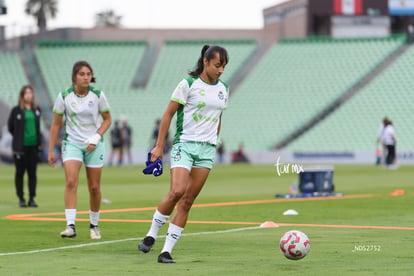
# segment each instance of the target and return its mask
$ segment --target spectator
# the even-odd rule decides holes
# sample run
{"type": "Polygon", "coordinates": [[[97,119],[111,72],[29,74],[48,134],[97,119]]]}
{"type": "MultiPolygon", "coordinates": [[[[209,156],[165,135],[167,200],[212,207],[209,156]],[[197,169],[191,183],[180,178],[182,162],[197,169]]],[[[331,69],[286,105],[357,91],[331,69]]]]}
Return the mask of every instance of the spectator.
{"type": "Polygon", "coordinates": [[[116,154],[118,155],[118,160],[116,165],[121,166],[123,162],[123,154],[122,135],[121,130],[119,126],[119,121],[114,121],[114,126],[110,132],[111,148],[111,153],[109,159],[109,166],[112,166],[113,162],[113,160],[116,154]]]}
{"type": "Polygon", "coordinates": [[[224,142],[221,141],[217,149],[218,157],[218,161],[219,163],[223,163],[224,161],[225,148],[224,147],[224,142]]]}
{"type": "Polygon", "coordinates": [[[377,139],[376,158],[376,164],[378,165],[385,164],[385,158],[387,154],[387,148],[384,143],[383,141],[383,137],[385,126],[389,121],[390,120],[386,117],[385,116],[380,124],[377,135],[377,139]]]}
{"type": "MultiPolygon", "coordinates": [[[[157,119],[155,122],[154,130],[153,130],[151,146],[150,150],[154,147],[155,147],[158,137],[160,127],[161,119],[157,119]]],[[[167,131],[163,151],[163,157],[165,157],[167,155],[168,155],[171,149],[171,142],[169,138],[169,131],[167,131]]],[[[163,160],[164,162],[164,158],[163,158],[163,160]]]]}
{"type": "Polygon", "coordinates": [[[247,157],[245,156],[244,151],[244,146],[241,142],[237,151],[233,153],[232,158],[232,162],[235,163],[249,163],[249,161],[247,157]]]}
{"type": "Polygon", "coordinates": [[[39,207],[38,206],[34,199],[36,195],[37,181],[37,166],[39,159],[39,150],[42,140],[40,129],[41,110],[36,104],[33,89],[30,85],[24,85],[20,91],[18,105],[13,108],[8,119],[8,129],[13,137],[12,142],[12,147],[15,166],[15,185],[16,193],[19,199],[19,206],[22,207],[39,207]],[[24,175],[26,171],[28,175],[29,197],[28,203],[26,204],[23,185],[24,175]]]}
{"type": "Polygon", "coordinates": [[[132,159],[131,147],[132,143],[132,130],[128,123],[126,116],[120,119],[122,120],[121,121],[122,125],[120,129],[122,142],[122,146],[123,150],[122,151],[124,154],[125,152],[128,159],[128,164],[131,165],[132,165],[133,162],[132,159]]]}
{"type": "Polygon", "coordinates": [[[396,165],[396,139],[395,134],[394,127],[391,121],[388,120],[385,126],[383,134],[383,142],[385,145],[387,149],[386,164],[387,168],[394,169],[396,165]]]}

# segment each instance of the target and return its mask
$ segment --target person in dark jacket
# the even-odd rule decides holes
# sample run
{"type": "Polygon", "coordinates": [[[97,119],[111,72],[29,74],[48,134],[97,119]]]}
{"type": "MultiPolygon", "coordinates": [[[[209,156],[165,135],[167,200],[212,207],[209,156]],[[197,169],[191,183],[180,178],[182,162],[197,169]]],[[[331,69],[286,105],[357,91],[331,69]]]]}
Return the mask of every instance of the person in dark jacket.
{"type": "Polygon", "coordinates": [[[37,168],[39,148],[42,140],[41,138],[40,125],[41,112],[40,108],[36,105],[34,95],[33,89],[30,85],[26,85],[21,88],[18,103],[18,105],[13,108],[8,119],[8,129],[13,138],[12,143],[12,149],[16,171],[15,172],[15,185],[16,193],[19,199],[19,206],[22,207],[39,207],[38,206],[34,199],[36,195],[37,177],[37,168]],[[27,171],[28,176],[29,198],[27,205],[25,200],[23,182],[24,174],[27,171]]]}

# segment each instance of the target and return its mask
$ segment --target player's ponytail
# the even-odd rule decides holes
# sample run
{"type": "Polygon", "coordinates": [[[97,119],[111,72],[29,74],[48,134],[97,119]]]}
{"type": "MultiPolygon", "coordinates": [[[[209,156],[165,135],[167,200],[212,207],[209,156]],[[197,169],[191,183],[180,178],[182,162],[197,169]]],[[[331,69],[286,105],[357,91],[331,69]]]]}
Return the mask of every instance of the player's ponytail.
{"type": "Polygon", "coordinates": [[[223,64],[227,64],[229,60],[229,58],[226,49],[223,48],[219,46],[214,46],[204,45],[201,51],[201,54],[197,62],[195,69],[189,72],[189,75],[193,77],[197,77],[203,72],[204,66],[204,58],[205,58],[209,61],[214,58],[216,53],[218,53],[220,57],[220,62],[223,64]]]}
{"type": "Polygon", "coordinates": [[[204,64],[203,59],[207,50],[210,46],[208,45],[204,45],[201,51],[201,54],[197,62],[196,66],[193,70],[189,72],[189,75],[195,77],[199,76],[202,72],[204,68],[204,64]]]}

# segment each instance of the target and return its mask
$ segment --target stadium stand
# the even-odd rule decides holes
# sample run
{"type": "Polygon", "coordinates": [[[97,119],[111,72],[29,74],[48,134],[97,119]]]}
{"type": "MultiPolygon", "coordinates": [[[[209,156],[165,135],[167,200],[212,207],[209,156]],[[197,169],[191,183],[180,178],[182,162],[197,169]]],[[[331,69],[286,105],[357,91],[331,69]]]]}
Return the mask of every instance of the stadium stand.
{"type": "MultiPolygon", "coordinates": [[[[381,39],[289,39],[273,45],[257,65],[238,86],[237,91],[232,90],[229,108],[223,116],[222,138],[228,150],[235,150],[242,142],[246,150],[267,150],[290,133],[303,126],[304,122],[322,110],[345,92],[356,82],[373,69],[386,57],[404,43],[403,39],[396,37],[381,39]]],[[[175,86],[194,66],[204,44],[220,44],[229,50],[230,60],[222,79],[229,83],[258,49],[255,40],[201,41],[165,41],[156,54],[157,58],[145,86],[133,88],[132,83],[144,59],[147,42],[106,42],[46,41],[38,43],[34,51],[35,57],[50,95],[51,105],[59,92],[70,85],[71,66],[78,60],[87,59],[94,68],[97,81],[95,86],[104,90],[111,104],[114,120],[126,115],[135,132],[133,150],[148,150],[151,133],[155,119],[160,117],[175,86]]],[[[374,81],[331,116],[286,147],[289,150],[327,151],[332,150],[362,150],[371,149],[379,122],[384,115],[394,120],[398,134],[404,137],[410,129],[407,125],[408,111],[406,100],[411,82],[407,72],[414,55],[411,49],[374,81]],[[390,100],[389,91],[398,91],[390,100]]],[[[0,53],[0,71],[12,81],[0,84],[1,100],[13,106],[17,100],[17,93],[22,83],[28,83],[18,53],[0,53]]],[[[403,139],[398,145],[400,149],[410,147],[403,139]]]]}
{"type": "Polygon", "coordinates": [[[289,145],[286,149],[297,151],[333,151],[370,150],[374,151],[375,147],[375,142],[380,122],[385,115],[392,120],[396,130],[397,144],[397,150],[412,150],[412,121],[408,118],[412,117],[411,98],[414,82],[410,69],[414,61],[414,50],[411,46],[405,53],[385,70],[382,74],[378,76],[362,90],[342,106],[334,113],[304,135],[289,145]]]}
{"type": "Polygon", "coordinates": [[[91,63],[97,80],[96,87],[105,91],[111,106],[113,119],[118,119],[125,115],[134,131],[133,150],[148,150],[153,125],[156,119],[161,117],[173,90],[180,80],[188,76],[187,72],[193,68],[200,54],[201,49],[204,44],[219,44],[227,48],[230,54],[230,62],[223,76],[223,81],[230,81],[232,76],[240,69],[256,49],[256,42],[251,40],[245,41],[231,40],[233,41],[168,41],[162,46],[157,58],[146,87],[134,88],[132,84],[141,63],[148,43],[142,42],[43,42],[38,44],[35,50],[35,55],[53,102],[58,93],[71,84],[70,76],[73,63],[79,60],[86,60],[91,63]]]}
{"type": "Polygon", "coordinates": [[[138,143],[140,149],[148,148],[151,136],[151,132],[156,119],[161,117],[172,93],[179,81],[188,76],[188,72],[194,67],[200,55],[201,49],[204,44],[212,45],[218,44],[226,48],[229,52],[230,58],[230,62],[225,71],[222,78],[226,82],[230,81],[232,77],[237,71],[247,60],[254,51],[256,46],[255,41],[167,41],[163,46],[160,52],[156,63],[146,88],[138,94],[142,104],[135,114],[136,119],[133,125],[137,129],[136,133],[141,132],[138,143]]]}
{"type": "Polygon", "coordinates": [[[3,102],[11,107],[16,105],[18,100],[19,92],[22,86],[28,83],[28,80],[26,76],[20,59],[17,53],[13,52],[4,52],[0,54],[0,73],[3,81],[0,82],[0,98],[3,102]]]}
{"type": "MultiPolygon", "coordinates": [[[[223,123],[227,126],[223,128],[222,137],[227,147],[234,150],[242,142],[247,150],[264,150],[269,149],[278,141],[301,126],[308,120],[317,114],[333,101],[348,90],[352,85],[378,65],[385,58],[399,47],[403,42],[402,38],[394,37],[382,39],[299,39],[285,40],[273,46],[240,86],[236,93],[231,97],[229,110],[223,117],[223,123]]],[[[323,139],[321,143],[329,144],[323,139]]],[[[363,132],[367,135],[368,128],[363,132]]],[[[302,145],[306,147],[306,143],[302,145]]]]}
{"type": "Polygon", "coordinates": [[[71,75],[72,65],[79,60],[86,60],[92,64],[97,81],[96,87],[102,87],[103,91],[108,91],[108,98],[114,101],[117,99],[117,93],[122,93],[129,88],[132,79],[146,46],[145,42],[43,42],[38,45],[35,50],[35,55],[44,78],[52,100],[53,102],[59,92],[71,85],[71,75]]]}

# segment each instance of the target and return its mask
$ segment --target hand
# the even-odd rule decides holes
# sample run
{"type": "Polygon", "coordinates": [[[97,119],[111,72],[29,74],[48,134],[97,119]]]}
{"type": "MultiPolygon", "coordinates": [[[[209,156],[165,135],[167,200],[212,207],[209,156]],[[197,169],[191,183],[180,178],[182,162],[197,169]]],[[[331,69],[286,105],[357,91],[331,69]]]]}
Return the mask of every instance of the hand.
{"type": "Polygon", "coordinates": [[[91,144],[96,146],[101,141],[101,137],[102,138],[100,134],[96,133],[95,134],[84,141],[85,144],[89,145],[91,144]]]}
{"type": "Polygon", "coordinates": [[[146,166],[143,170],[143,173],[146,174],[153,174],[154,176],[158,176],[162,175],[163,171],[162,160],[159,158],[157,158],[153,163],[151,160],[152,156],[151,152],[149,152],[147,157],[146,166]]]}
{"type": "Polygon", "coordinates": [[[148,161],[153,162],[159,158],[161,159],[162,157],[163,149],[159,147],[155,146],[157,147],[155,147],[151,150],[150,155],[148,159],[148,161]]]}
{"type": "Polygon", "coordinates": [[[48,165],[51,167],[55,167],[55,157],[53,152],[49,152],[48,157],[48,165]]]}

